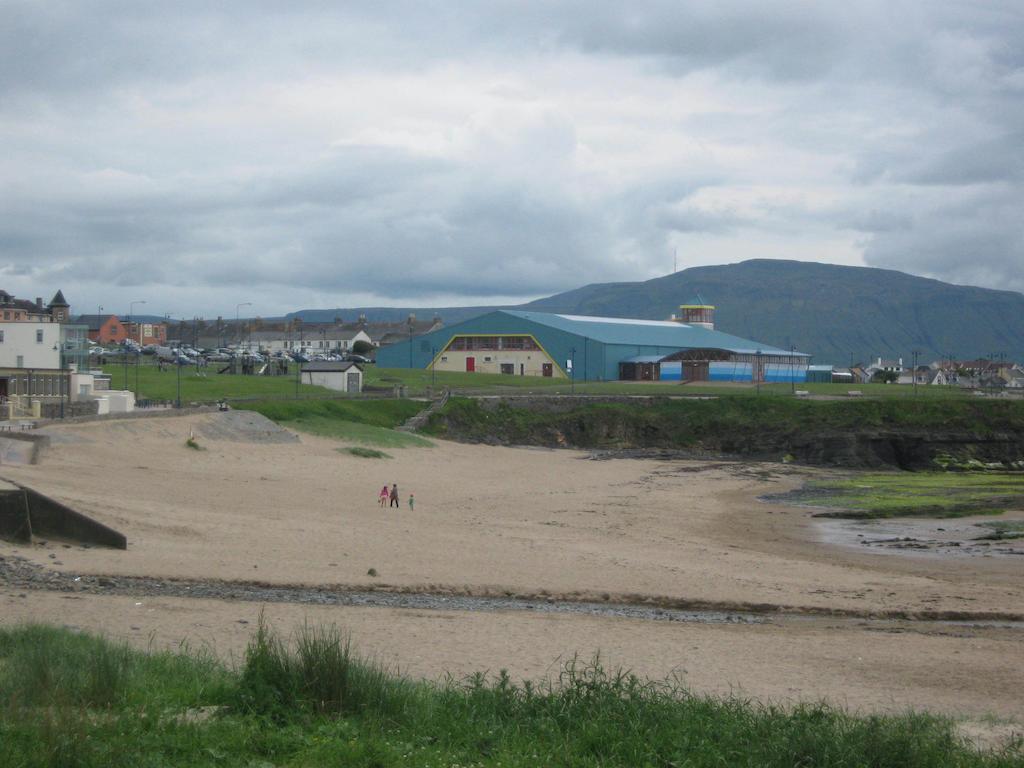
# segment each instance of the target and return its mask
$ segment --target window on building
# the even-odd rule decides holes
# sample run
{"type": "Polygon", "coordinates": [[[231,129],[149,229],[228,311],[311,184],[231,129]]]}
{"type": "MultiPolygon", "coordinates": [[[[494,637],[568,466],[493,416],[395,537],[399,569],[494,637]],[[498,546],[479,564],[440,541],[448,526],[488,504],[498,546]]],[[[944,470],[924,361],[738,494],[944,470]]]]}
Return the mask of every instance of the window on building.
{"type": "Polygon", "coordinates": [[[42,329],[37,329],[36,332],[36,343],[43,343],[43,339],[44,333],[42,329]]]}
{"type": "Polygon", "coordinates": [[[517,336],[462,336],[454,338],[447,349],[454,351],[528,350],[536,350],[540,348],[530,336],[515,335],[517,336]]]}
{"type": "Polygon", "coordinates": [[[4,341],[4,331],[2,330],[0,330],[0,343],[3,343],[4,341]]]}
{"type": "Polygon", "coordinates": [[[4,320],[10,320],[11,316],[11,315],[10,311],[4,311],[3,316],[4,314],[4,320]]]}
{"type": "Polygon", "coordinates": [[[24,367],[24,360],[22,355],[17,355],[16,360],[16,367],[20,368],[24,367]]]}

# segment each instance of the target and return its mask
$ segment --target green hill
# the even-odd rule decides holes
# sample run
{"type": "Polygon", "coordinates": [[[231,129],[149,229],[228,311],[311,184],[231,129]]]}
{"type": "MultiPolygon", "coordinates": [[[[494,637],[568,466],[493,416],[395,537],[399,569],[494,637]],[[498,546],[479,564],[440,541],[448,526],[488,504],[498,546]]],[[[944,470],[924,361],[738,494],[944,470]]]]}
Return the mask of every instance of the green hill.
{"type": "MultiPolygon", "coordinates": [[[[1008,359],[1024,360],[1024,294],[951,284],[890,270],[790,261],[757,259],[731,265],[696,267],[643,282],[593,284],[522,305],[519,309],[589,315],[666,319],[697,292],[717,306],[716,327],[730,333],[780,347],[794,346],[813,355],[815,362],[842,365],[879,357],[902,357],[909,364],[913,350],[920,350],[923,362],[951,355],[960,359],[1005,354],[1008,359]]],[[[337,314],[349,319],[362,312],[372,321],[402,321],[412,311],[422,318],[438,314],[448,326],[498,307],[412,308],[311,309],[296,313],[308,321],[329,320],[337,314]]]]}
{"type": "Polygon", "coordinates": [[[784,348],[792,345],[815,356],[815,362],[841,364],[878,357],[903,357],[908,363],[913,349],[921,350],[923,361],[951,355],[964,359],[1001,353],[1012,359],[1024,359],[1024,294],[951,284],[888,270],[780,260],[752,260],[733,265],[697,267],[643,282],[596,284],[528,303],[524,308],[548,312],[665,319],[678,310],[678,305],[697,293],[716,306],[716,328],[784,348]]]}

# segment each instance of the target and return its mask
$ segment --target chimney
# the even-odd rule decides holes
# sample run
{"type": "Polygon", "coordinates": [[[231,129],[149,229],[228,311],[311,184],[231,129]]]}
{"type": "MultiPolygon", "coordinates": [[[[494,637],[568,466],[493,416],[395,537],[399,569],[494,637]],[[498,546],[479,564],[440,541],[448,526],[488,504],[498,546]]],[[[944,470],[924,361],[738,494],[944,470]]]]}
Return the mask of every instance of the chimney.
{"type": "Polygon", "coordinates": [[[41,297],[37,297],[36,300],[36,305],[39,310],[43,309],[43,301],[41,297]]]}

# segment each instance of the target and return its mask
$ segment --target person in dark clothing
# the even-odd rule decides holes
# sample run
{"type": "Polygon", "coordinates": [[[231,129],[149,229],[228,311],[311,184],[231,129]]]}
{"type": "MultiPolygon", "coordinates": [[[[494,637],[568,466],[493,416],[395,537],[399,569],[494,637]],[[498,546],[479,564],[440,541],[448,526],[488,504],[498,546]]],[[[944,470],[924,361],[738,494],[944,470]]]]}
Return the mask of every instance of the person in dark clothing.
{"type": "Polygon", "coordinates": [[[390,493],[390,502],[389,507],[399,507],[399,497],[398,493],[397,484],[393,484],[390,493]]]}

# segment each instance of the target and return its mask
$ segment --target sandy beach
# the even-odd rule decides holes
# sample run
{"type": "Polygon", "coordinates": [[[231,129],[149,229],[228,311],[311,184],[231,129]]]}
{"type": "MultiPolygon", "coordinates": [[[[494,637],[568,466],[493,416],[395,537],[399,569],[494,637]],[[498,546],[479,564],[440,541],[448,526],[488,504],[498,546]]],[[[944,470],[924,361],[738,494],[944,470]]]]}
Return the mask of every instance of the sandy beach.
{"type": "MultiPolygon", "coordinates": [[[[360,647],[413,674],[429,677],[506,668],[519,677],[550,676],[571,654],[594,655],[652,677],[679,674],[694,690],[750,696],[781,702],[824,699],[862,710],[928,709],[959,715],[1024,721],[1022,657],[1024,629],[1006,619],[1024,614],[1023,558],[896,557],[826,544],[808,510],[758,501],[758,496],[794,489],[815,472],[786,466],[634,459],[595,460],[581,452],[436,443],[434,447],[390,450],[391,460],[363,459],[340,451],[338,441],[266,431],[253,414],[232,413],[50,427],[52,443],[39,465],[0,466],[0,475],[57,498],[128,535],[127,552],[63,545],[57,541],[22,547],[0,541],[0,555],[14,555],[62,573],[178,578],[616,602],[756,608],[765,621],[751,625],[685,624],[590,616],[268,604],[267,617],[285,630],[304,620],[338,623],[350,630],[360,647]],[[384,483],[399,485],[401,508],[378,508],[377,493],[384,483]],[[974,618],[964,623],[913,620],[946,615],[974,618]],[[204,450],[185,447],[191,431],[204,450]],[[908,621],[877,621],[898,613],[908,621]]],[[[143,645],[173,646],[184,639],[238,657],[262,606],[246,601],[66,594],[0,588],[0,622],[43,620],[96,630],[143,645]]]]}

